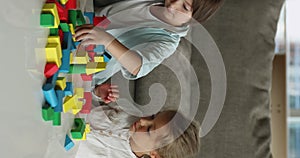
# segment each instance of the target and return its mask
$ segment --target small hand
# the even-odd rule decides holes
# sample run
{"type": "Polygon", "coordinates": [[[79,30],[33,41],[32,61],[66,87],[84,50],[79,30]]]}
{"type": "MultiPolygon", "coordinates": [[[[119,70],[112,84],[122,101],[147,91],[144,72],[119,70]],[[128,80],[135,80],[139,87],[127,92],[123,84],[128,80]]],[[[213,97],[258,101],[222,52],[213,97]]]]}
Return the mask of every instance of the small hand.
{"type": "Polygon", "coordinates": [[[101,97],[101,98],[106,104],[111,102],[115,102],[119,97],[119,93],[118,86],[116,85],[109,84],[105,83],[107,84],[102,84],[97,86],[95,89],[95,94],[100,97],[101,97]]]}
{"type": "Polygon", "coordinates": [[[81,41],[81,44],[86,46],[89,45],[93,44],[98,45],[104,45],[105,47],[105,48],[115,39],[111,34],[107,33],[104,29],[97,27],[94,26],[90,24],[86,24],[80,26],[75,29],[75,35],[76,41],[81,41]]]}

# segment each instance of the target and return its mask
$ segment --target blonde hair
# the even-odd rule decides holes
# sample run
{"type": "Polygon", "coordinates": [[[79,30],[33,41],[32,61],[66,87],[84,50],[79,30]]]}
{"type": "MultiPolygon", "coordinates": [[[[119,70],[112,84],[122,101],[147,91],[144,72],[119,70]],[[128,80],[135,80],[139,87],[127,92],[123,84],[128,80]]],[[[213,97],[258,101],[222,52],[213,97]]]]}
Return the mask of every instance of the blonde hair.
{"type": "Polygon", "coordinates": [[[224,0],[193,0],[192,9],[193,7],[193,18],[199,22],[204,22],[210,18],[222,5],[224,0]]]}
{"type": "Polygon", "coordinates": [[[180,113],[175,111],[169,110],[164,112],[169,112],[169,116],[170,120],[175,116],[175,120],[171,121],[170,122],[169,126],[169,130],[165,135],[160,138],[159,139],[159,143],[161,147],[156,149],[156,151],[161,158],[180,158],[192,156],[196,155],[199,152],[200,148],[199,126],[199,123],[193,120],[192,121],[187,119],[180,113]],[[185,126],[186,124],[187,128],[185,126]]]}

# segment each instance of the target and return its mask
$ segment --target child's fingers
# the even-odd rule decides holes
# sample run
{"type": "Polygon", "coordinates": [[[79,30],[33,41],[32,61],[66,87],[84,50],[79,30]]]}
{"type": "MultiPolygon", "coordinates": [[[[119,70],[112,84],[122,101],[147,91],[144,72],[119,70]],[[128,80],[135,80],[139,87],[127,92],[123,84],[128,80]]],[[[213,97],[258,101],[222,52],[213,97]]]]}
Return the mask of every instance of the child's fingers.
{"type": "Polygon", "coordinates": [[[75,32],[81,29],[87,28],[91,28],[95,27],[91,24],[83,24],[85,25],[78,26],[75,28],[75,32]]]}
{"type": "Polygon", "coordinates": [[[93,29],[89,28],[82,28],[84,29],[80,29],[76,32],[75,33],[75,38],[79,37],[81,35],[91,33],[91,30],[93,29]]]}
{"type": "Polygon", "coordinates": [[[117,99],[118,98],[108,96],[108,98],[111,102],[115,102],[117,99]]]}
{"type": "Polygon", "coordinates": [[[85,46],[93,44],[98,44],[94,41],[96,40],[90,39],[86,39],[88,40],[84,40],[80,43],[85,46]]]}
{"type": "Polygon", "coordinates": [[[88,39],[93,39],[94,36],[92,34],[86,33],[84,34],[82,34],[76,37],[76,41],[78,41],[88,39]]]}
{"type": "Polygon", "coordinates": [[[118,88],[118,85],[111,84],[110,87],[113,88],[118,88]]]}
{"type": "Polygon", "coordinates": [[[110,92],[108,97],[120,98],[119,97],[119,92],[110,92]]]}
{"type": "Polygon", "coordinates": [[[114,92],[119,93],[119,89],[115,88],[111,88],[107,91],[112,92],[114,92]]]}

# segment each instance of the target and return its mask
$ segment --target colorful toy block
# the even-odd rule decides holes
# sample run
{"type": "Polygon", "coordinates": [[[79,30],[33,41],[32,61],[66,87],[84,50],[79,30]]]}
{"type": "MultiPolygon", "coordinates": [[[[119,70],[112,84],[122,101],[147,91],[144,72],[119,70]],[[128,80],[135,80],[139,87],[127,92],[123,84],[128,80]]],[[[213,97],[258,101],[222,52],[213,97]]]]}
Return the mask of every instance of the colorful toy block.
{"type": "Polygon", "coordinates": [[[66,85],[66,87],[64,91],[66,97],[67,96],[72,96],[73,94],[73,86],[72,82],[67,82],[66,85]]]}
{"type": "Polygon", "coordinates": [[[55,88],[56,81],[58,76],[58,72],[57,71],[54,75],[48,78],[47,77],[46,84],[51,84],[52,87],[55,88]]]}
{"type": "Polygon", "coordinates": [[[56,5],[60,21],[65,22],[69,21],[68,20],[68,10],[62,5],[57,1],[55,0],[55,2],[54,2],[56,5]]]}
{"type": "Polygon", "coordinates": [[[91,129],[90,128],[90,124],[86,123],[85,133],[86,131],[86,133],[90,133],[91,129]]]}
{"type": "Polygon", "coordinates": [[[61,59],[59,57],[59,50],[62,49],[58,47],[60,46],[56,43],[47,43],[45,50],[46,54],[46,61],[52,63],[54,63],[58,66],[56,67],[60,67],[61,63],[61,59]]]}
{"type": "Polygon", "coordinates": [[[42,118],[46,121],[54,120],[53,119],[54,115],[54,111],[49,104],[45,102],[45,103],[42,107],[42,118]]]}
{"type": "Polygon", "coordinates": [[[84,64],[71,64],[70,67],[70,69],[69,73],[72,74],[86,74],[86,65],[84,64]]]}
{"type": "Polygon", "coordinates": [[[76,95],[77,95],[79,99],[85,98],[84,97],[84,88],[75,88],[74,90],[76,95]]]}
{"type": "Polygon", "coordinates": [[[88,24],[93,24],[94,22],[93,23],[94,16],[94,12],[86,12],[85,11],[84,16],[87,17],[88,21],[85,22],[88,24]]]}
{"type": "Polygon", "coordinates": [[[111,56],[107,53],[105,52],[103,55],[104,59],[104,63],[105,61],[106,63],[109,62],[110,58],[111,60],[111,56]]]}
{"type": "Polygon", "coordinates": [[[96,55],[96,53],[94,52],[88,52],[88,56],[90,57],[90,62],[94,62],[94,58],[96,55]]]}
{"type": "MultiPolygon", "coordinates": [[[[69,24],[69,28],[72,35],[76,34],[75,33],[74,26],[73,24],[69,24]]],[[[74,39],[74,41],[75,41],[75,40],[74,39]]]]}
{"type": "Polygon", "coordinates": [[[50,36],[59,36],[58,29],[59,28],[50,28],[50,36]]]}
{"type": "Polygon", "coordinates": [[[103,54],[105,49],[104,45],[97,45],[94,49],[94,53],[95,51],[98,55],[102,55],[103,54]]]}
{"type": "Polygon", "coordinates": [[[78,51],[75,56],[70,56],[71,65],[72,64],[87,64],[89,62],[89,58],[87,52],[85,51],[78,51]]]}
{"type": "Polygon", "coordinates": [[[104,62],[104,57],[102,56],[97,56],[99,55],[95,56],[94,57],[94,62],[104,62]]]}
{"type": "Polygon", "coordinates": [[[63,32],[70,32],[69,25],[66,23],[62,23],[61,21],[60,25],[60,29],[61,28],[63,32]]]}
{"type": "Polygon", "coordinates": [[[63,41],[64,33],[60,28],[58,31],[58,34],[60,38],[60,43],[64,42],[63,41]]]}
{"type": "Polygon", "coordinates": [[[72,113],[75,115],[79,112],[80,112],[83,106],[83,101],[78,100],[78,102],[77,103],[73,105],[72,109],[72,113]]]}
{"type": "Polygon", "coordinates": [[[58,70],[58,68],[56,64],[54,63],[47,63],[45,66],[44,72],[44,76],[47,78],[48,78],[54,75],[58,70]]]}
{"type": "Polygon", "coordinates": [[[68,135],[66,135],[64,146],[65,150],[68,151],[72,148],[73,148],[75,144],[74,143],[68,135]]]}
{"type": "Polygon", "coordinates": [[[69,1],[67,0],[60,0],[60,3],[64,5],[69,1]]]}
{"type": "Polygon", "coordinates": [[[108,20],[106,16],[98,17],[94,16],[96,17],[93,18],[94,26],[105,28],[104,29],[108,27],[108,26],[111,22],[108,20]]]}
{"type": "Polygon", "coordinates": [[[56,95],[58,100],[58,104],[55,108],[54,106],[54,112],[62,112],[63,111],[62,107],[63,103],[63,99],[65,95],[64,92],[65,91],[60,90],[56,90],[56,95]]]}
{"type": "Polygon", "coordinates": [[[48,36],[47,42],[49,43],[53,43],[58,44],[59,49],[58,52],[58,57],[61,58],[62,58],[61,42],[61,41],[59,36],[48,36]]]}
{"type": "Polygon", "coordinates": [[[44,27],[53,27],[54,25],[54,16],[52,14],[48,13],[42,13],[40,16],[40,25],[44,27]]]}
{"type": "Polygon", "coordinates": [[[90,45],[88,46],[87,47],[86,45],[85,50],[89,52],[93,52],[96,46],[94,45],[90,45]]]}
{"type": "Polygon", "coordinates": [[[85,121],[81,118],[75,118],[74,121],[74,125],[72,129],[71,128],[71,132],[72,138],[76,139],[80,139],[82,138],[85,131],[85,121]]]}
{"type": "Polygon", "coordinates": [[[82,25],[86,23],[84,16],[81,11],[82,10],[77,10],[77,17],[76,22],[77,20],[77,26],[78,26],[82,25]]]}
{"type": "Polygon", "coordinates": [[[54,112],[53,123],[54,126],[60,126],[61,124],[61,112],[54,112]]]}
{"type": "Polygon", "coordinates": [[[76,107],[78,102],[78,98],[76,94],[72,96],[66,96],[63,106],[63,112],[65,113],[69,111],[74,107],[76,107]]]}
{"type": "Polygon", "coordinates": [[[56,89],[63,90],[66,88],[66,78],[64,77],[58,77],[56,83],[56,89]]]}
{"type": "Polygon", "coordinates": [[[92,74],[105,70],[106,64],[105,62],[88,62],[86,66],[86,74],[88,75],[92,74]]]}
{"type": "Polygon", "coordinates": [[[61,60],[61,66],[59,70],[59,72],[68,73],[70,69],[70,50],[65,49],[64,51],[63,49],[63,56],[61,60]]]}
{"type": "Polygon", "coordinates": [[[72,23],[72,24],[75,28],[77,25],[77,11],[75,10],[68,10],[68,15],[69,15],[68,19],[69,17],[69,22],[72,23]]]}
{"type": "Polygon", "coordinates": [[[43,88],[43,93],[46,100],[52,107],[54,107],[58,105],[58,101],[57,98],[54,88],[55,87],[51,84],[47,83],[43,85],[42,90],[43,88]]]}
{"type": "Polygon", "coordinates": [[[91,92],[84,92],[85,105],[84,103],[82,110],[81,109],[80,113],[85,113],[86,114],[90,113],[92,105],[92,96],[91,92]]]}
{"type": "Polygon", "coordinates": [[[83,81],[92,81],[93,75],[91,74],[92,75],[81,74],[81,77],[83,81]]]}
{"type": "Polygon", "coordinates": [[[65,5],[68,10],[71,9],[77,9],[77,1],[75,0],[68,0],[68,1],[65,5]]]}
{"type": "Polygon", "coordinates": [[[51,13],[54,17],[54,24],[53,26],[49,26],[49,28],[58,28],[58,26],[60,22],[58,13],[57,8],[55,3],[48,3],[44,4],[44,5],[42,9],[42,14],[47,14],[51,13]]]}

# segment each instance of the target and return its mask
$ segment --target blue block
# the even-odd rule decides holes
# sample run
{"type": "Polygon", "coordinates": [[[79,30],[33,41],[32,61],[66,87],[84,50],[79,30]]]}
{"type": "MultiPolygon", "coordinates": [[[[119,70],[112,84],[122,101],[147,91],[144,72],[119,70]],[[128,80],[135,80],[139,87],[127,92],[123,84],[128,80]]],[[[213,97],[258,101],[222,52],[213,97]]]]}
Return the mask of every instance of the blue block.
{"type": "Polygon", "coordinates": [[[54,75],[48,78],[47,77],[46,84],[51,84],[53,87],[54,88],[56,83],[59,72],[58,70],[54,75]]]}
{"type": "Polygon", "coordinates": [[[70,50],[72,49],[72,41],[73,43],[72,34],[69,32],[64,32],[64,35],[62,45],[62,49],[65,50],[65,49],[70,50]]]}
{"type": "Polygon", "coordinates": [[[74,148],[74,144],[70,137],[67,135],[66,136],[64,147],[66,151],[70,150],[73,146],[74,148]]]}
{"type": "Polygon", "coordinates": [[[53,85],[49,83],[45,83],[47,84],[44,84],[42,88],[44,96],[46,100],[51,106],[52,107],[56,107],[58,105],[58,101],[54,88],[55,84],[53,85]]]}
{"type": "Polygon", "coordinates": [[[73,86],[72,82],[67,82],[66,85],[66,87],[64,91],[65,96],[72,96],[73,94],[73,86]]]}
{"type": "Polygon", "coordinates": [[[70,55],[71,51],[66,49],[64,51],[63,49],[62,55],[63,53],[62,57],[61,62],[62,60],[62,63],[59,69],[59,72],[66,73],[68,73],[70,69],[70,55]]]}
{"type": "Polygon", "coordinates": [[[84,12],[84,16],[88,17],[89,21],[90,22],[86,24],[94,24],[93,20],[94,18],[94,12],[84,12]]]}
{"type": "Polygon", "coordinates": [[[58,103],[56,107],[54,107],[54,112],[62,112],[63,111],[62,107],[63,103],[63,99],[65,95],[64,91],[60,90],[56,90],[56,94],[58,101],[58,103]]]}
{"type": "Polygon", "coordinates": [[[111,56],[109,54],[105,53],[103,54],[104,60],[104,62],[108,62],[111,58],[111,56]]]}
{"type": "Polygon", "coordinates": [[[97,55],[99,55],[103,54],[103,53],[105,49],[104,45],[96,45],[95,49],[94,47],[94,53],[95,51],[97,55]]]}

